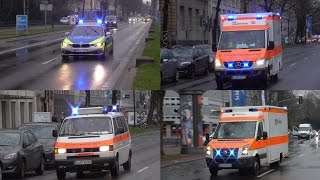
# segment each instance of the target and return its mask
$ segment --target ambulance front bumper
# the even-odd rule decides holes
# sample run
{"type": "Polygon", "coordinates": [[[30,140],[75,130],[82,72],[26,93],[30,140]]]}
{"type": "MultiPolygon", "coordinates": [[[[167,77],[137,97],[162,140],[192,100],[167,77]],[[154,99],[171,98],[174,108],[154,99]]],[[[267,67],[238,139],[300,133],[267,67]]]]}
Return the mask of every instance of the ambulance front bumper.
{"type": "Polygon", "coordinates": [[[115,161],[115,157],[84,157],[82,158],[67,159],[61,160],[55,160],[56,169],[57,168],[62,169],[68,172],[88,171],[92,171],[105,170],[110,169],[113,165],[115,161]]]}
{"type": "Polygon", "coordinates": [[[242,69],[238,70],[222,69],[216,69],[215,72],[216,79],[223,80],[240,80],[253,79],[263,77],[266,73],[267,72],[267,68],[261,68],[257,69],[242,69]]]}
{"type": "Polygon", "coordinates": [[[236,159],[227,159],[229,160],[223,159],[216,159],[208,158],[207,156],[206,161],[207,165],[210,169],[214,168],[215,169],[236,169],[249,168],[253,167],[255,159],[253,158],[255,157],[244,157],[236,159]]]}

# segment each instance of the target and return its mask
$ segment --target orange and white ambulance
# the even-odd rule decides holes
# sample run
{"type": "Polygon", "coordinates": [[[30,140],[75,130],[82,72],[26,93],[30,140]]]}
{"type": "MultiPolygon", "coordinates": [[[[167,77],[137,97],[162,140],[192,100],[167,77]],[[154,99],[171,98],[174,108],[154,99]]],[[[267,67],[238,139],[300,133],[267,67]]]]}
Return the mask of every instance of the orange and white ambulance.
{"type": "Polygon", "coordinates": [[[217,128],[212,139],[207,146],[206,161],[212,175],[217,175],[218,171],[222,169],[238,169],[242,172],[249,172],[256,174],[263,165],[278,166],[281,161],[288,155],[288,126],[287,109],[278,107],[268,106],[248,106],[246,107],[237,107],[223,108],[221,111],[221,117],[217,128]]]}
{"type": "Polygon", "coordinates": [[[55,159],[56,173],[59,180],[65,178],[67,172],[77,172],[77,177],[81,177],[85,171],[91,171],[110,170],[112,176],[118,176],[119,172],[119,166],[123,165],[124,169],[128,171],[131,169],[131,157],[132,153],[131,148],[131,138],[127,123],[123,114],[116,112],[106,112],[107,108],[101,107],[97,107],[93,108],[79,108],[77,113],[64,119],[59,132],[53,130],[53,135],[58,137],[55,144],[55,159]]]}
{"type": "Polygon", "coordinates": [[[277,80],[279,71],[282,69],[282,56],[281,33],[281,18],[279,13],[253,13],[249,14],[220,15],[221,29],[221,33],[218,47],[213,49],[216,51],[215,66],[216,84],[217,82],[218,89],[223,89],[224,82],[236,80],[247,80],[258,79],[265,89],[269,86],[271,79],[277,80]]]}

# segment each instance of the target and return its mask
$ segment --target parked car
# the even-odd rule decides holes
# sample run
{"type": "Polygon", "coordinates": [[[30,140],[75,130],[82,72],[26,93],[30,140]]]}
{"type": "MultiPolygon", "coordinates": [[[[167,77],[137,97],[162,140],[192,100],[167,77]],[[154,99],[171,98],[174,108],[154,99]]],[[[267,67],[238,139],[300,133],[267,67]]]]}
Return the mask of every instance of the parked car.
{"type": "Polygon", "coordinates": [[[60,19],[60,23],[65,24],[69,24],[69,18],[67,17],[63,17],[60,19]]]}
{"type": "Polygon", "coordinates": [[[174,56],[173,52],[171,50],[167,49],[161,49],[160,56],[160,68],[161,82],[163,82],[163,80],[170,79],[174,82],[176,82],[180,79],[179,78],[178,61],[174,56]]]}
{"type": "Polygon", "coordinates": [[[204,49],[207,54],[208,54],[210,59],[209,62],[209,71],[210,73],[214,73],[215,67],[215,60],[214,62],[215,56],[215,52],[212,51],[212,45],[206,44],[202,45],[198,45],[195,47],[200,47],[204,49]]]}
{"type": "Polygon", "coordinates": [[[44,154],[44,150],[42,145],[38,140],[35,134],[29,130],[9,129],[0,129],[0,159],[1,169],[3,174],[14,174],[18,178],[24,178],[26,171],[36,170],[36,175],[43,175],[45,166],[44,154]]]}
{"type": "Polygon", "coordinates": [[[204,49],[199,47],[180,47],[172,49],[174,56],[179,60],[178,68],[180,76],[181,77],[183,76],[192,79],[197,75],[199,74],[208,75],[209,63],[209,57],[206,53],[204,49]]]}
{"type": "Polygon", "coordinates": [[[54,165],[54,147],[56,140],[56,138],[52,136],[52,131],[54,130],[59,131],[60,127],[61,124],[56,122],[45,122],[43,123],[27,123],[23,124],[18,128],[21,129],[27,129],[33,132],[37,137],[39,141],[43,146],[44,147],[45,159],[45,165],[48,167],[54,165]]]}
{"type": "Polygon", "coordinates": [[[294,137],[298,137],[299,133],[298,134],[299,129],[297,127],[293,126],[292,129],[292,134],[294,137]]]}

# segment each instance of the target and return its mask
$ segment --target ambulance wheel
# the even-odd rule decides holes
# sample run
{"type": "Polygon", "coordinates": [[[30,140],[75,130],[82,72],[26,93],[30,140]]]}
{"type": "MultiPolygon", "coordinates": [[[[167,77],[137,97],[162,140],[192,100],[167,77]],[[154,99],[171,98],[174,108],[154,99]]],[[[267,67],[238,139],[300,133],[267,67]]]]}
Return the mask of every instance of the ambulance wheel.
{"type": "Polygon", "coordinates": [[[124,164],[123,165],[124,170],[126,171],[130,171],[131,169],[131,152],[130,150],[128,161],[124,164]]]}
{"type": "Polygon", "coordinates": [[[64,63],[68,62],[69,58],[68,56],[64,55],[62,55],[62,62],[64,63]]]}
{"type": "Polygon", "coordinates": [[[81,171],[79,172],[77,172],[76,175],[77,178],[83,178],[84,177],[84,173],[81,171]]]}
{"type": "Polygon", "coordinates": [[[64,170],[62,170],[58,168],[57,167],[56,172],[58,180],[64,180],[66,176],[66,171],[64,170]]]}
{"type": "Polygon", "coordinates": [[[212,176],[217,176],[219,170],[215,168],[209,168],[210,172],[212,176]]]}
{"type": "Polygon", "coordinates": [[[251,171],[253,175],[257,175],[259,170],[260,170],[260,161],[258,157],[255,157],[252,169],[251,170],[251,171]]]}
{"type": "Polygon", "coordinates": [[[112,168],[111,169],[111,174],[114,178],[115,177],[119,175],[119,164],[118,155],[115,160],[112,168]]]}
{"type": "Polygon", "coordinates": [[[217,78],[216,81],[218,91],[219,90],[223,90],[224,86],[223,80],[222,82],[221,80],[217,78]]]}
{"type": "Polygon", "coordinates": [[[271,80],[270,72],[268,69],[267,72],[263,75],[262,82],[262,87],[263,89],[267,89],[269,87],[271,80]]]}

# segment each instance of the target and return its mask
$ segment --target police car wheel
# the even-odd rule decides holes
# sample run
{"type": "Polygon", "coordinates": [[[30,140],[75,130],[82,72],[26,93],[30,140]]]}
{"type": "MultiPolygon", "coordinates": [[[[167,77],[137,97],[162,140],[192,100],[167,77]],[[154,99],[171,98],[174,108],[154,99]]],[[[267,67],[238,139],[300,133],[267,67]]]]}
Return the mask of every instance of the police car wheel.
{"type": "Polygon", "coordinates": [[[111,175],[114,176],[118,176],[119,174],[119,164],[118,157],[115,161],[113,166],[111,170],[111,175]]]}
{"type": "Polygon", "coordinates": [[[66,176],[66,171],[62,170],[58,168],[57,167],[56,172],[58,180],[64,180],[66,176]]]}
{"type": "Polygon", "coordinates": [[[106,46],[103,52],[103,57],[106,58],[107,56],[107,51],[106,46]]]}
{"type": "Polygon", "coordinates": [[[113,46],[114,48],[114,43],[112,41],[112,46],[110,52],[109,50],[109,54],[113,54],[114,49],[113,46]]]}
{"type": "Polygon", "coordinates": [[[62,62],[67,62],[69,57],[64,55],[62,57],[62,62]]]}
{"type": "Polygon", "coordinates": [[[131,169],[131,154],[130,152],[128,160],[123,166],[124,170],[126,171],[130,171],[131,169]]]}

